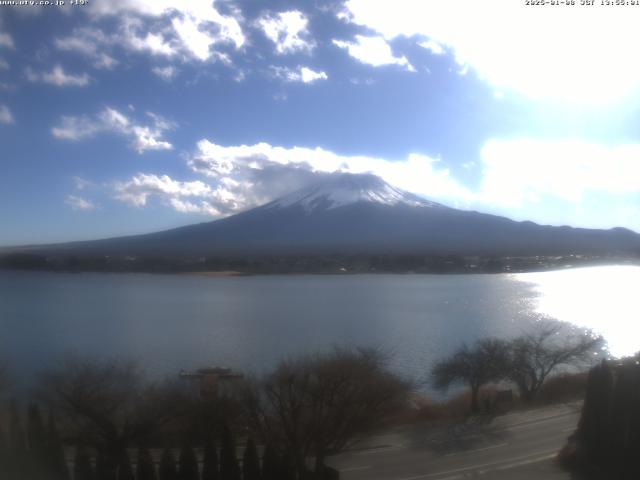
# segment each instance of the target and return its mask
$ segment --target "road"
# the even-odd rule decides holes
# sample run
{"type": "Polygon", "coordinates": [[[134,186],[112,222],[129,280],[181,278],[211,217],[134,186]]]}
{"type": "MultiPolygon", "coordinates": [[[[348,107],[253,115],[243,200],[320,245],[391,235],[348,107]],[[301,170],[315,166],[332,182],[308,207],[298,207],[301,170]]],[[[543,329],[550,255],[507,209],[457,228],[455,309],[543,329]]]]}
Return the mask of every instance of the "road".
{"type": "Polygon", "coordinates": [[[463,422],[447,427],[433,427],[426,425],[399,428],[367,439],[351,450],[331,459],[327,463],[341,471],[342,480],[449,480],[471,478],[527,480],[568,479],[569,475],[556,466],[554,458],[576,426],[579,416],[579,405],[563,405],[509,414],[493,418],[463,422]]]}

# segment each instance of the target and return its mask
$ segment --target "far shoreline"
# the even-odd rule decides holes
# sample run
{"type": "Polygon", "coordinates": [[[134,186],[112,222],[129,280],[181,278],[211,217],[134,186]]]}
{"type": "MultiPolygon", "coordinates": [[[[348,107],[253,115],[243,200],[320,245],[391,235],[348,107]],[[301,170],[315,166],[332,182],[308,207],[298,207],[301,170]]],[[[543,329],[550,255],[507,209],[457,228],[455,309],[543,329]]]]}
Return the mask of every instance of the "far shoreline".
{"type": "Polygon", "coordinates": [[[270,271],[210,270],[133,269],[79,269],[57,268],[21,268],[0,266],[0,272],[48,273],[57,274],[127,274],[160,275],[193,277],[220,278],[285,276],[337,276],[376,275],[410,276],[433,275],[442,276],[516,274],[539,273],[599,267],[640,267],[640,261],[635,259],[628,259],[624,261],[611,259],[611,261],[606,261],[570,264],[539,265],[535,268],[474,269],[438,271],[418,270],[374,270],[354,269],[322,270],[279,270],[275,269],[270,271]]]}
{"type": "Polygon", "coordinates": [[[170,272],[167,274],[172,274],[193,276],[214,277],[229,277],[246,276],[247,274],[239,271],[227,270],[222,271],[196,271],[174,272],[170,272]]]}

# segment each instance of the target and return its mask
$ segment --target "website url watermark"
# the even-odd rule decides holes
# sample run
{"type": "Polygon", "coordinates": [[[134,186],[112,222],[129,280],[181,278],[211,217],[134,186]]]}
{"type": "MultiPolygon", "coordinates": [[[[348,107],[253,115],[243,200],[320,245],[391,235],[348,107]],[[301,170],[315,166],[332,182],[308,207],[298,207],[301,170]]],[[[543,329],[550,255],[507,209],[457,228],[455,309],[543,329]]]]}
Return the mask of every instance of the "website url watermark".
{"type": "Polygon", "coordinates": [[[0,0],[0,6],[81,6],[88,5],[89,0],[0,0]]]}

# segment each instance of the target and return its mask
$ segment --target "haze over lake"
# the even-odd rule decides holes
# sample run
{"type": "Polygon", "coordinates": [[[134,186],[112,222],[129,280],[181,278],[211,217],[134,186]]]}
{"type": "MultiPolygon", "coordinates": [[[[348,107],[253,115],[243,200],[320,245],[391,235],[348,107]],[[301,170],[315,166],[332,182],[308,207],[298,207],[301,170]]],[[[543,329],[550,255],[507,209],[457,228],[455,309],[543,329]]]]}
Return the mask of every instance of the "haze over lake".
{"type": "Polygon", "coordinates": [[[541,273],[481,275],[379,275],[214,277],[179,275],[111,274],[60,274],[0,271],[0,350],[17,376],[26,378],[68,353],[137,359],[151,374],[176,375],[180,370],[209,365],[224,365],[243,370],[264,371],[288,355],[325,349],[333,345],[377,346],[393,353],[392,366],[397,371],[420,381],[436,359],[450,353],[463,342],[490,335],[508,337],[522,333],[544,314],[595,329],[609,340],[612,353],[620,356],[640,350],[637,329],[637,296],[633,288],[640,283],[640,267],[617,266],[575,269],[541,273]]]}

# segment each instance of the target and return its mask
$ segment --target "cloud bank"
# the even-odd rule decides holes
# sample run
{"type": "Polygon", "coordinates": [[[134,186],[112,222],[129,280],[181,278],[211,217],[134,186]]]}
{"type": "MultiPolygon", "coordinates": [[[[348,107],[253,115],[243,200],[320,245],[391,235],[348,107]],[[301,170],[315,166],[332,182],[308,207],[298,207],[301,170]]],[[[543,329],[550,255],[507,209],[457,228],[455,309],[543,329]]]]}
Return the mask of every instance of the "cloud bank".
{"type": "Polygon", "coordinates": [[[119,36],[124,45],[135,50],[148,50],[153,53],[171,56],[180,51],[200,61],[205,61],[214,56],[213,47],[231,45],[238,49],[244,45],[245,37],[239,22],[235,16],[222,14],[215,6],[215,2],[208,0],[194,0],[178,4],[167,0],[122,0],[115,2],[92,2],[87,12],[95,18],[109,17],[133,19],[135,23],[122,29],[119,36]],[[138,36],[141,24],[140,18],[158,18],[159,30],[155,32],[148,32],[145,37],[138,36]]]}
{"type": "Polygon", "coordinates": [[[94,203],[84,198],[78,196],[72,195],[67,195],[65,199],[65,203],[70,206],[72,210],[81,211],[87,211],[94,210],[96,207],[94,203]]]}
{"type": "Polygon", "coordinates": [[[360,173],[370,172],[379,175],[396,186],[415,192],[427,192],[431,198],[448,199],[452,202],[467,199],[470,193],[452,177],[447,169],[438,166],[438,161],[423,155],[411,155],[403,161],[392,162],[379,158],[364,156],[343,156],[321,148],[292,147],[288,148],[262,143],[252,145],[224,146],[202,139],[197,145],[195,152],[187,158],[187,166],[194,173],[206,177],[206,183],[200,180],[185,182],[173,179],[167,175],[138,174],[128,181],[117,183],[114,188],[117,199],[137,207],[146,206],[150,198],[155,198],[178,211],[207,213],[216,216],[233,214],[268,202],[278,197],[317,181],[320,176],[337,171],[360,173]]]}
{"type": "Polygon", "coordinates": [[[571,218],[578,224],[601,228],[628,223],[628,216],[640,213],[638,208],[627,208],[640,200],[640,144],[609,146],[579,140],[549,141],[522,138],[488,141],[481,150],[479,164],[467,166],[476,169],[479,180],[475,188],[468,187],[437,159],[418,153],[408,154],[406,158],[392,160],[364,155],[341,155],[322,148],[276,146],[266,143],[247,145],[224,146],[205,139],[199,141],[193,153],[187,157],[187,167],[203,180],[183,182],[165,175],[141,174],[117,185],[116,198],[138,207],[146,205],[152,197],[180,212],[203,213],[218,217],[233,214],[260,205],[317,181],[319,177],[335,171],[376,174],[395,186],[454,207],[500,213],[515,212],[516,217],[549,223],[567,223],[556,219],[571,218]],[[608,199],[606,205],[614,206],[608,214],[598,215],[611,223],[593,223],[591,213],[602,210],[602,194],[608,199]],[[553,202],[558,216],[544,214],[548,202],[553,202]]]}
{"type": "Polygon", "coordinates": [[[276,53],[281,55],[299,52],[311,53],[315,45],[308,30],[308,19],[301,11],[294,10],[279,13],[275,15],[266,15],[260,18],[257,23],[265,35],[275,46],[276,53]]]}
{"type": "Polygon", "coordinates": [[[33,83],[44,83],[60,87],[70,87],[68,86],[83,87],[89,85],[90,81],[89,75],[85,73],[78,75],[70,74],[64,71],[63,67],[59,65],[55,65],[51,71],[38,73],[29,68],[27,69],[26,74],[27,80],[33,83]]]}
{"type": "Polygon", "coordinates": [[[640,31],[637,27],[638,17],[633,11],[622,13],[620,8],[591,6],[530,7],[519,1],[495,0],[488,2],[469,0],[433,2],[421,0],[395,0],[391,2],[373,2],[369,0],[348,0],[339,18],[375,31],[388,40],[400,37],[416,37],[423,46],[437,54],[442,46],[450,48],[458,63],[471,66],[480,76],[499,88],[511,89],[534,98],[547,98],[571,102],[603,104],[620,100],[630,93],[640,89],[640,70],[631,59],[636,57],[636,46],[640,40],[640,31]]]}
{"type": "Polygon", "coordinates": [[[135,122],[119,111],[110,107],[105,107],[101,112],[91,116],[65,116],[61,117],[59,125],[52,127],[51,132],[54,137],[62,140],[77,141],[93,137],[100,133],[116,133],[130,139],[130,147],[140,154],[150,150],[171,150],[174,146],[162,138],[164,132],[173,128],[172,123],[153,113],[147,111],[147,115],[152,121],[152,125],[143,125],[135,122]]]}
{"type": "Polygon", "coordinates": [[[299,66],[296,68],[292,68],[272,66],[271,71],[274,77],[284,80],[286,82],[298,82],[308,84],[314,83],[319,80],[328,80],[328,75],[323,71],[315,71],[310,68],[303,66],[299,66]]]}
{"type": "Polygon", "coordinates": [[[333,44],[342,49],[346,50],[350,56],[365,64],[377,67],[385,65],[398,65],[404,67],[410,71],[416,71],[405,56],[398,57],[394,55],[390,46],[382,37],[374,36],[370,36],[356,35],[354,42],[338,40],[333,40],[333,44]]]}

